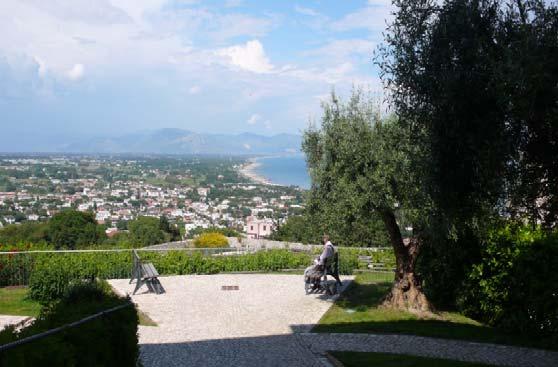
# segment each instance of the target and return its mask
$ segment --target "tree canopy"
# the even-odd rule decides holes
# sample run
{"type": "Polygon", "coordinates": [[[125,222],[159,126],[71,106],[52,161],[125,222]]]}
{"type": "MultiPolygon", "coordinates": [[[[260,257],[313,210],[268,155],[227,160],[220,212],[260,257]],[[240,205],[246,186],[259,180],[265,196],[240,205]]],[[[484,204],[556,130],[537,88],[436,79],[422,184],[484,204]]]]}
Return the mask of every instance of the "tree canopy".
{"type": "Polygon", "coordinates": [[[477,224],[496,213],[506,212],[513,216],[527,216],[534,222],[538,220],[550,228],[558,219],[558,199],[555,194],[558,174],[555,162],[558,155],[557,127],[558,67],[556,61],[558,54],[558,13],[555,5],[546,5],[543,1],[457,0],[439,2],[432,0],[397,0],[393,3],[399,8],[388,32],[380,63],[384,73],[383,79],[390,92],[394,108],[402,121],[424,137],[423,144],[429,147],[432,159],[428,177],[431,196],[451,226],[477,224]]]}
{"type": "Polygon", "coordinates": [[[89,212],[82,212],[74,210],[64,210],[54,215],[48,222],[48,236],[49,242],[53,244],[57,249],[62,248],[75,249],[81,247],[90,246],[98,243],[106,237],[102,227],[97,225],[94,214],[89,212]]]}

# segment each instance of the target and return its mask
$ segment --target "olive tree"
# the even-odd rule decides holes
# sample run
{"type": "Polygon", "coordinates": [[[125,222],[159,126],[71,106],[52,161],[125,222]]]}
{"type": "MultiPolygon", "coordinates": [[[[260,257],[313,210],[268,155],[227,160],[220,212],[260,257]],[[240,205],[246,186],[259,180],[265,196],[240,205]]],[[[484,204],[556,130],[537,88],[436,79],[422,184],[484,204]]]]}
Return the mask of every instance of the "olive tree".
{"type": "Polygon", "coordinates": [[[432,309],[422,290],[420,280],[415,271],[415,265],[423,242],[422,231],[426,223],[429,200],[423,193],[421,175],[427,154],[420,145],[412,143],[413,135],[395,118],[382,119],[374,105],[361,91],[356,90],[347,102],[340,101],[333,93],[330,101],[323,104],[323,117],[320,126],[310,126],[304,135],[303,146],[312,183],[308,199],[308,214],[335,238],[348,235],[355,230],[354,226],[364,218],[380,216],[396,256],[395,282],[391,291],[384,301],[385,306],[426,311],[432,309]],[[404,240],[401,226],[413,226],[411,237],[404,240]]]}

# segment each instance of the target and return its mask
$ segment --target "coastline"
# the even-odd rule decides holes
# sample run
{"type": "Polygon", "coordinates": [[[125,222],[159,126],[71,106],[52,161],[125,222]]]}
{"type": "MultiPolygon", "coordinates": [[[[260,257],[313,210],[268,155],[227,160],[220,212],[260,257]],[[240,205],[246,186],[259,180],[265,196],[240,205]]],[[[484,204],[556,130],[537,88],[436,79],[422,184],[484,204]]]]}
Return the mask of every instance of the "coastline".
{"type": "Polygon", "coordinates": [[[240,169],[239,168],[239,173],[243,176],[247,178],[255,183],[265,185],[274,185],[273,183],[264,177],[257,174],[256,169],[262,164],[258,162],[256,158],[250,158],[246,164],[242,165],[240,169]]]}

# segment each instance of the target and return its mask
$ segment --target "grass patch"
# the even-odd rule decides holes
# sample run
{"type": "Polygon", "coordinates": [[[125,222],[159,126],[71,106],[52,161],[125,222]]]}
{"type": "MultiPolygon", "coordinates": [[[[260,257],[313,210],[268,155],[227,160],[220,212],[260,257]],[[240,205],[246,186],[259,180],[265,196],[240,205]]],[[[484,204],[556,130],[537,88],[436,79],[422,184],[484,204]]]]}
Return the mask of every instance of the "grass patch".
{"type": "Polygon", "coordinates": [[[158,324],[148,316],[148,315],[136,308],[137,310],[139,321],[139,325],[144,326],[158,326],[158,324]]]}
{"type": "Polygon", "coordinates": [[[416,335],[502,344],[518,345],[534,347],[542,347],[536,338],[530,338],[525,335],[519,335],[495,328],[489,327],[455,312],[439,312],[440,319],[426,319],[405,311],[386,309],[378,307],[383,297],[390,289],[391,283],[377,281],[374,274],[366,273],[357,274],[354,282],[328,311],[314,328],[313,332],[350,333],[388,333],[416,335]]]}
{"type": "Polygon", "coordinates": [[[4,288],[0,288],[0,314],[3,315],[31,316],[36,317],[39,313],[41,307],[38,302],[32,300],[27,297],[28,293],[28,288],[24,287],[8,287],[4,288]]]}
{"type": "Polygon", "coordinates": [[[415,356],[380,353],[350,352],[330,352],[334,357],[346,367],[363,367],[367,366],[380,367],[430,367],[434,366],[439,367],[489,367],[490,365],[434,358],[419,357],[415,356]]]}

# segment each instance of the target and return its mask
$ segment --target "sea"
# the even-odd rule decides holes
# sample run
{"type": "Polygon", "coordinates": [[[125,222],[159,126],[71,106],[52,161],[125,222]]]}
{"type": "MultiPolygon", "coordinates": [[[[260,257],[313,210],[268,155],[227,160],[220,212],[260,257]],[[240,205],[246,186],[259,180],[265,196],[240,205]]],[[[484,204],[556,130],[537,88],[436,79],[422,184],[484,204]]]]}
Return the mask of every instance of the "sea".
{"type": "Polygon", "coordinates": [[[307,171],[305,157],[302,155],[292,155],[288,156],[262,157],[255,159],[260,164],[254,171],[259,175],[267,179],[272,183],[281,185],[292,186],[290,185],[298,186],[304,189],[310,189],[310,178],[307,171]]]}

